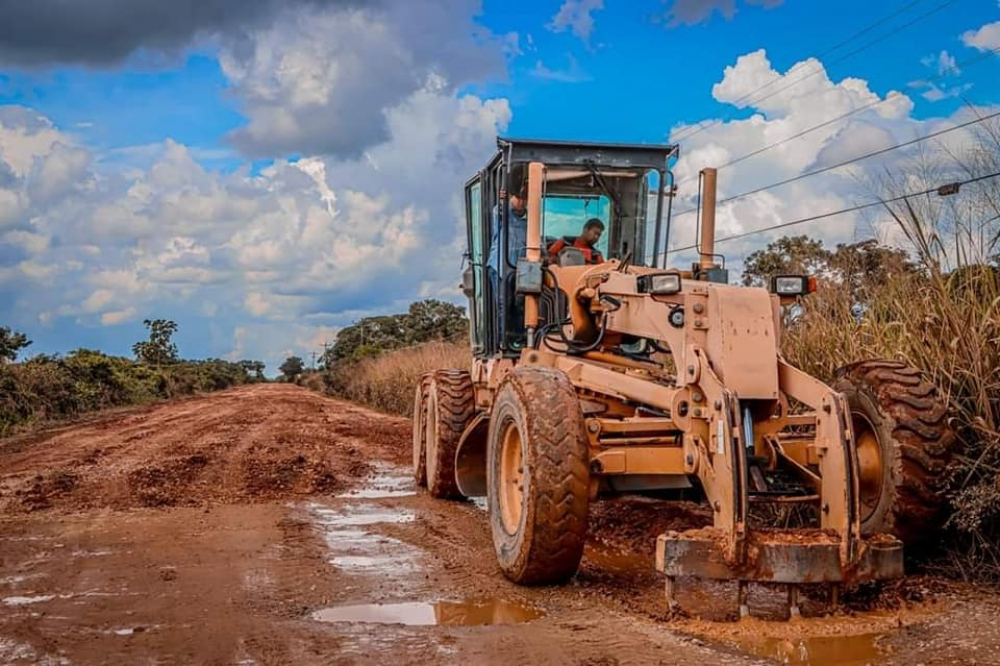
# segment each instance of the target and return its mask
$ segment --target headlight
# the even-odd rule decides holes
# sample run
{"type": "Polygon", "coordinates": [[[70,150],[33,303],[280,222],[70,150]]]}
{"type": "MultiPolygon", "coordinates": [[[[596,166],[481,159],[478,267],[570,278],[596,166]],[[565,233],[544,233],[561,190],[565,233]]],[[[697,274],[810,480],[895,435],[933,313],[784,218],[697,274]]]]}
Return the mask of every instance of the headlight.
{"type": "Polygon", "coordinates": [[[681,291],[681,276],[676,273],[666,273],[660,274],[648,275],[640,277],[638,285],[640,291],[646,293],[661,295],[666,295],[675,294],[681,291]]]}
{"type": "Polygon", "coordinates": [[[805,295],[816,291],[816,281],[814,277],[804,276],[786,276],[773,276],[771,283],[771,292],[781,296],[789,297],[805,295]]]}

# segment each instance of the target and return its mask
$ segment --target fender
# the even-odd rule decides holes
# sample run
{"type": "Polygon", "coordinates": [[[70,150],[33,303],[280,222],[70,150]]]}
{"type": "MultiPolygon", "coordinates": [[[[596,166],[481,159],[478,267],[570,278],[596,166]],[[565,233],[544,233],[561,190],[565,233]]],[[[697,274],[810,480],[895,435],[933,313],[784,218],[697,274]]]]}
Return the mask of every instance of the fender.
{"type": "Polygon", "coordinates": [[[489,411],[483,411],[476,415],[461,436],[456,453],[455,468],[456,481],[461,494],[467,497],[483,497],[487,495],[486,461],[489,420],[489,411]]]}

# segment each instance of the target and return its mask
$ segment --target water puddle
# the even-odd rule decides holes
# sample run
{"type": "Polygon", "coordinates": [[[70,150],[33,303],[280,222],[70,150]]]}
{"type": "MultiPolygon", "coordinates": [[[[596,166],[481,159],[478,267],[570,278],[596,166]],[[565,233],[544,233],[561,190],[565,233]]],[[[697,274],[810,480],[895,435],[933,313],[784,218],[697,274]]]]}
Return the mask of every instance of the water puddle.
{"type": "Polygon", "coordinates": [[[389,604],[369,604],[342,606],[323,609],[312,613],[311,618],[317,621],[335,623],[362,623],[399,624],[415,626],[477,626],[524,623],[543,617],[546,613],[530,607],[498,600],[458,601],[412,602],[389,604]]]}
{"type": "Polygon", "coordinates": [[[33,596],[11,596],[3,598],[2,601],[5,605],[12,606],[20,606],[47,602],[56,598],[56,595],[37,595],[33,596]]]}
{"type": "Polygon", "coordinates": [[[0,579],[0,585],[6,585],[15,586],[23,582],[34,579],[44,577],[48,574],[40,573],[32,573],[34,574],[13,575],[1,578],[0,579]]]}
{"type": "Polygon", "coordinates": [[[750,636],[735,640],[735,647],[747,653],[756,656],[771,659],[790,666],[860,666],[877,662],[886,656],[887,652],[879,649],[877,642],[884,634],[843,635],[781,638],[775,637],[750,636]]]}
{"type": "Polygon", "coordinates": [[[336,529],[344,527],[366,526],[381,523],[407,523],[415,521],[416,517],[413,511],[402,509],[390,509],[373,505],[364,504],[347,506],[341,509],[331,509],[318,504],[306,505],[318,523],[326,527],[336,529]]]}
{"type": "Polygon", "coordinates": [[[337,568],[364,574],[378,573],[386,575],[394,573],[411,573],[417,569],[422,551],[399,540],[366,528],[372,528],[380,524],[401,524],[415,521],[417,515],[411,510],[387,508],[368,503],[347,505],[334,509],[313,502],[306,506],[315,523],[320,527],[330,555],[327,561],[337,568]]]}
{"type": "Polygon", "coordinates": [[[367,479],[364,487],[352,490],[346,493],[337,495],[338,498],[351,498],[370,499],[393,498],[411,496],[416,494],[413,476],[405,468],[377,465],[374,474],[367,479]]]}
{"type": "MultiPolygon", "coordinates": [[[[9,596],[0,598],[0,602],[8,606],[25,606],[42,603],[50,602],[56,599],[65,600],[74,600],[83,598],[96,597],[139,596],[141,593],[132,593],[124,591],[120,592],[105,592],[93,590],[78,593],[60,594],[39,594],[27,596],[9,596]]],[[[74,603],[83,603],[78,601],[74,603]]]]}

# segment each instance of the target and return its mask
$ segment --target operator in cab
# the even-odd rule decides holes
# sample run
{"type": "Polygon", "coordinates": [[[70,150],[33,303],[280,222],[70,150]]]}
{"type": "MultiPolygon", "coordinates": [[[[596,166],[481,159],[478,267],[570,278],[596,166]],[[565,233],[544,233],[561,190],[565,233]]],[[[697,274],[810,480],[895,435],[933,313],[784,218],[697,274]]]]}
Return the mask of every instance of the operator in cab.
{"type": "Polygon", "coordinates": [[[604,258],[596,247],[605,229],[604,223],[599,218],[591,218],[584,224],[581,234],[575,238],[565,237],[557,240],[549,246],[548,251],[550,263],[558,263],[558,253],[568,246],[579,249],[583,253],[586,264],[599,264],[604,262],[604,258]]]}

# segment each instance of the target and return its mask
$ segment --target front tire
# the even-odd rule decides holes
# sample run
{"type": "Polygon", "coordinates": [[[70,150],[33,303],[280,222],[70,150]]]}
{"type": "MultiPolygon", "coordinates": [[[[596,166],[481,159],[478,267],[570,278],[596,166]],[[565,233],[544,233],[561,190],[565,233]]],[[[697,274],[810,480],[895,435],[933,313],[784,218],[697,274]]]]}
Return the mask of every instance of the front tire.
{"type": "Polygon", "coordinates": [[[516,369],[505,379],[496,396],[489,426],[487,471],[489,513],[495,549],[500,567],[509,579],[520,584],[541,584],[564,582],[576,573],[582,556],[587,529],[589,500],[588,444],[578,398],[572,385],[564,373],[552,369],[531,367],[516,369]]]}
{"type": "Polygon", "coordinates": [[[845,395],[850,408],[859,464],[861,526],[863,534],[892,533],[909,546],[926,542],[942,527],[947,517],[945,492],[951,477],[951,460],[956,438],[948,422],[946,401],[939,397],[934,386],[922,378],[918,370],[896,361],[870,360],[847,366],[837,371],[834,388],[845,395]]]}

